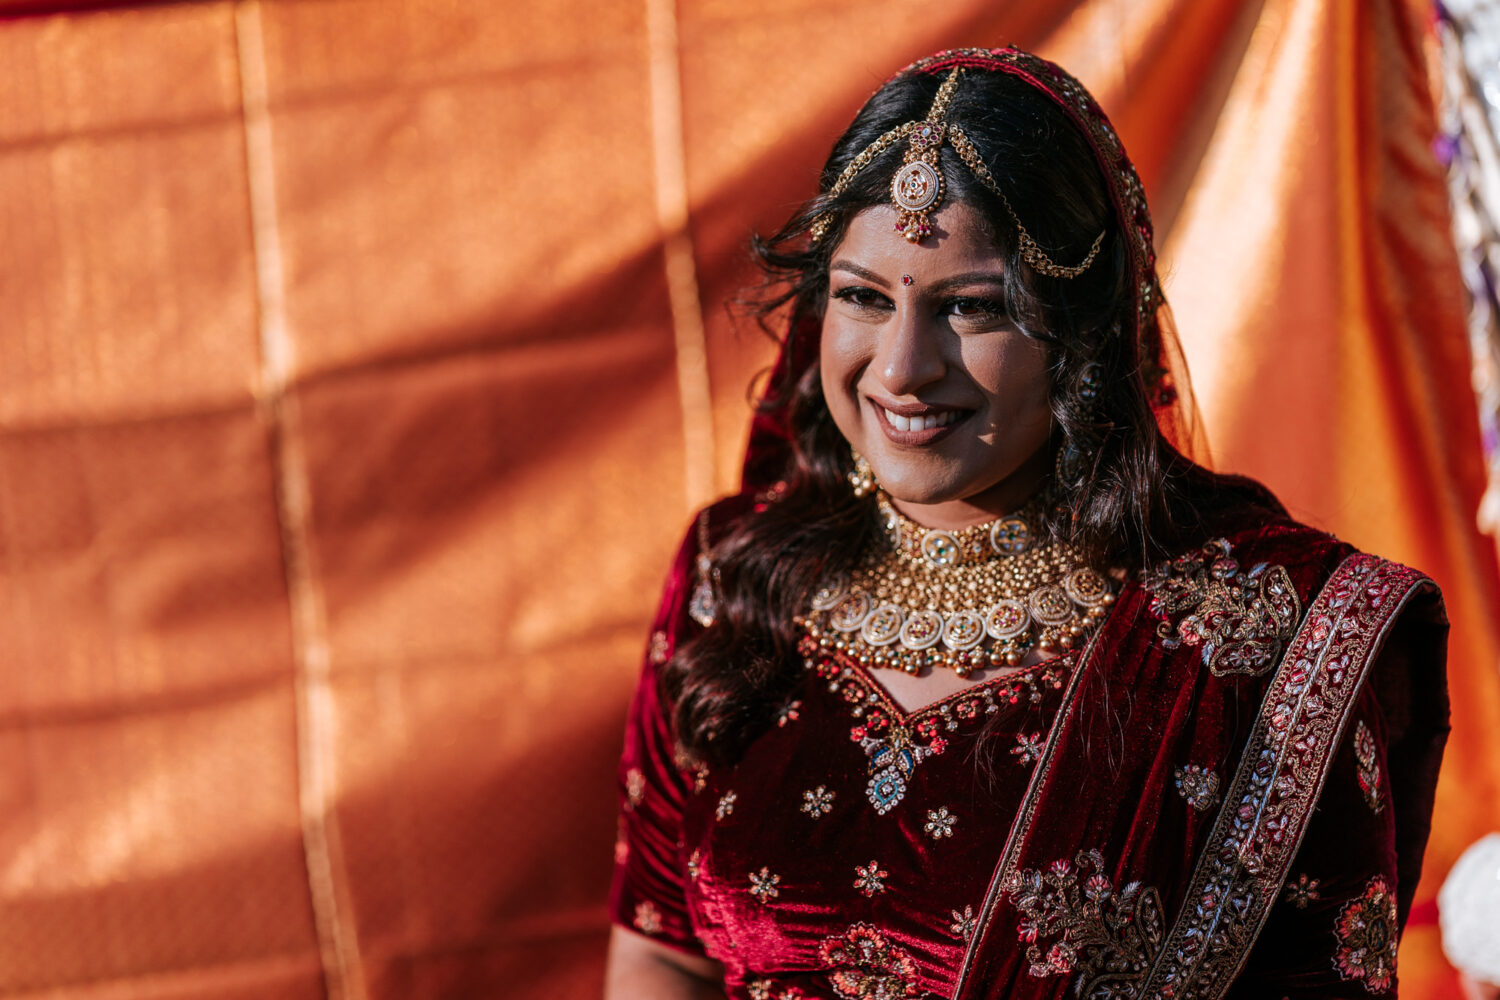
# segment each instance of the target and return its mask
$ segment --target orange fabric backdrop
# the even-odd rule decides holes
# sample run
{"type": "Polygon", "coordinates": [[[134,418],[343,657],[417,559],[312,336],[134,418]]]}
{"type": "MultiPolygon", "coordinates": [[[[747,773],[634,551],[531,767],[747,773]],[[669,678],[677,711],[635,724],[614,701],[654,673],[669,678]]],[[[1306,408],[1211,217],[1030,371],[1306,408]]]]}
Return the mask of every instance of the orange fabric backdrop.
{"type": "MultiPolygon", "coordinates": [[[[750,375],[769,359],[768,343],[721,306],[751,280],[743,241],[809,193],[830,140],[872,88],[907,60],[945,46],[1016,41],[1071,67],[1111,110],[1153,199],[1172,297],[1219,466],[1261,476],[1304,518],[1438,577],[1456,623],[1450,668],[1456,712],[1422,901],[1463,846],[1500,822],[1500,582],[1493,543],[1472,528],[1481,482],[1458,277],[1451,254],[1416,0],[1097,0],[999,5],[973,0],[916,8],[907,0],[662,0],[485,5],[446,0],[189,3],[22,17],[0,23],[0,247],[0,748],[0,994],[41,997],[589,997],[600,983],[619,727],[658,579],[692,506],[735,485],[750,375]]],[[[1429,911],[1420,909],[1403,955],[1404,997],[1440,997],[1447,984],[1429,911]]]]}

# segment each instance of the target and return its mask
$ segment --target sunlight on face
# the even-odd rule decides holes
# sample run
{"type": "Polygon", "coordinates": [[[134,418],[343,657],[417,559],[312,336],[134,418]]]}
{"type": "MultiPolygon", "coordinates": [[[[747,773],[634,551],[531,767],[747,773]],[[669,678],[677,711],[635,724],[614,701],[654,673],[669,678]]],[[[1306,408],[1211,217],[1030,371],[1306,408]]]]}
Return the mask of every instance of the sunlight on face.
{"type": "Polygon", "coordinates": [[[1019,507],[1040,487],[1047,464],[1047,443],[1051,427],[1047,348],[1023,334],[1007,317],[1003,303],[1004,262],[966,205],[954,202],[938,212],[934,235],[915,246],[895,231],[896,209],[882,205],[859,212],[833,254],[820,351],[822,388],[833,419],[852,447],[868,459],[879,482],[904,513],[928,526],[950,528],[976,523],[1019,507]]]}

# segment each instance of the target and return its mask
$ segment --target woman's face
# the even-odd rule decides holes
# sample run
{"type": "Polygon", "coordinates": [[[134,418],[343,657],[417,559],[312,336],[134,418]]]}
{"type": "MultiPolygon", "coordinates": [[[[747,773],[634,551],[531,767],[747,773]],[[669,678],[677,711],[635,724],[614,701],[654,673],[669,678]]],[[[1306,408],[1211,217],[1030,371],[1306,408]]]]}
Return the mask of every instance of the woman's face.
{"type": "Polygon", "coordinates": [[[1051,427],[1046,346],[1025,336],[1006,316],[1003,305],[1004,262],[967,205],[952,202],[935,215],[934,235],[914,245],[893,229],[898,214],[893,207],[875,206],[856,215],[832,258],[820,350],[822,390],[833,418],[850,445],[868,460],[881,486],[907,515],[931,527],[960,528],[1016,509],[1040,487],[1048,462],[1047,443],[1051,427]]]}

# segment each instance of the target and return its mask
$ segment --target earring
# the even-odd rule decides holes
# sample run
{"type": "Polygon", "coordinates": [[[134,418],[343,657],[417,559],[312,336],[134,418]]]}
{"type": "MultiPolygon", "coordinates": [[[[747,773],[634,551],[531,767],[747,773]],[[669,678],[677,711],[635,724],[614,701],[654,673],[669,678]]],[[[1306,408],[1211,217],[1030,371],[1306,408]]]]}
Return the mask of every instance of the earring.
{"type": "Polygon", "coordinates": [[[847,478],[855,497],[862,498],[870,494],[876,489],[877,485],[873,471],[867,459],[856,451],[851,450],[854,462],[854,468],[847,478]]]}
{"type": "MultiPolygon", "coordinates": [[[[1056,483],[1060,486],[1074,486],[1081,479],[1085,470],[1085,451],[1073,438],[1065,436],[1057,451],[1054,473],[1056,483]]],[[[1091,423],[1096,417],[1097,404],[1103,377],[1103,367],[1097,362],[1089,362],[1083,366],[1079,376],[1078,394],[1083,403],[1083,413],[1091,423]]]]}

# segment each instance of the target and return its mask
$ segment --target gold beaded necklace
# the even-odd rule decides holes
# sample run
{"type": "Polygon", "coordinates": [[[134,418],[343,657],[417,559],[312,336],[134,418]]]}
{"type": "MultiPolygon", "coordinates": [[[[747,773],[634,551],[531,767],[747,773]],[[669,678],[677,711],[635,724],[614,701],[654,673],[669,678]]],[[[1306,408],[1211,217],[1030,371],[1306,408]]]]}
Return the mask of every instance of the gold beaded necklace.
{"type": "Polygon", "coordinates": [[[798,620],[817,649],[841,652],[870,667],[901,669],[913,675],[928,667],[951,669],[962,678],[983,667],[1016,666],[1032,648],[1045,652],[1071,648],[1097,626],[1115,599],[1107,579],[1084,564],[1073,547],[1049,539],[1032,526],[1039,523],[1043,505],[1039,497],[1015,513],[978,526],[957,530],[928,529],[901,515],[883,492],[877,494],[886,544],[877,547],[849,579],[825,586],[813,597],[810,613],[798,620]]]}

